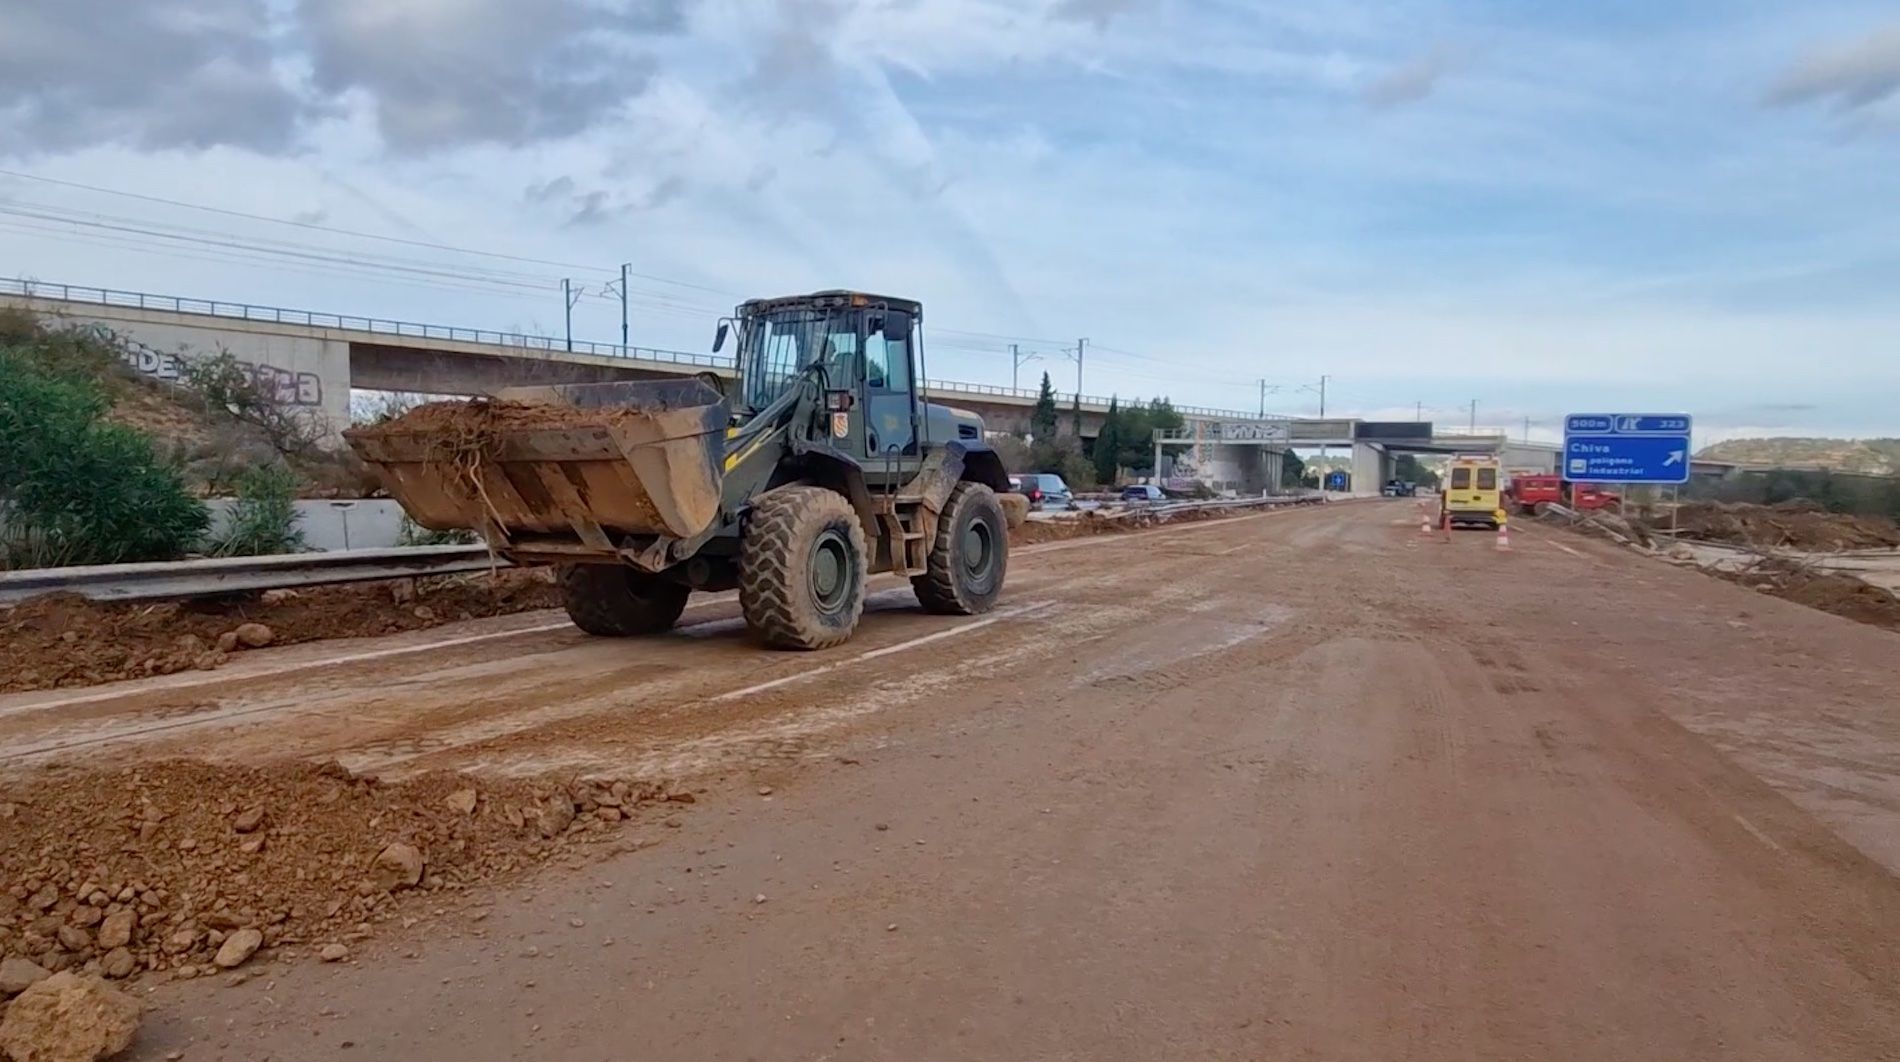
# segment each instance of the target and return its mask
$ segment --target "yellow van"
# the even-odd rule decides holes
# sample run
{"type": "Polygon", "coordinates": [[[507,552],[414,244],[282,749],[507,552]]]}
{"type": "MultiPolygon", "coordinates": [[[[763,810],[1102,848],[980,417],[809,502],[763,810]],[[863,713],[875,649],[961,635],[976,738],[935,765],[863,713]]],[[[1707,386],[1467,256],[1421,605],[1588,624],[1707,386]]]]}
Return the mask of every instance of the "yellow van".
{"type": "Polygon", "coordinates": [[[1495,456],[1455,456],[1450,463],[1443,498],[1444,511],[1451,524],[1473,524],[1494,528],[1498,526],[1502,500],[1503,476],[1500,462],[1495,456]]]}

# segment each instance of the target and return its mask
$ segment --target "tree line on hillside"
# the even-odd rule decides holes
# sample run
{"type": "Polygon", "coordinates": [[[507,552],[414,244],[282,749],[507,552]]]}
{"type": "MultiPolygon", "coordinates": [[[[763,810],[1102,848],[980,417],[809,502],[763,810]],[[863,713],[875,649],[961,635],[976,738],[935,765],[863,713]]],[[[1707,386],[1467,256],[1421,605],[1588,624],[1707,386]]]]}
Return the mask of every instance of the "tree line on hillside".
{"type": "Polygon", "coordinates": [[[1009,466],[1016,471],[1055,473],[1073,486],[1112,485],[1124,474],[1140,477],[1154,475],[1154,431],[1181,429],[1185,420],[1166,397],[1124,405],[1113,396],[1096,438],[1085,442],[1081,437],[1081,413],[1079,395],[1071,400],[1067,413],[1070,423],[1066,434],[1060,425],[1064,414],[1047,372],[1043,374],[1030,421],[1029,441],[1004,441],[1000,447],[1009,466]]]}

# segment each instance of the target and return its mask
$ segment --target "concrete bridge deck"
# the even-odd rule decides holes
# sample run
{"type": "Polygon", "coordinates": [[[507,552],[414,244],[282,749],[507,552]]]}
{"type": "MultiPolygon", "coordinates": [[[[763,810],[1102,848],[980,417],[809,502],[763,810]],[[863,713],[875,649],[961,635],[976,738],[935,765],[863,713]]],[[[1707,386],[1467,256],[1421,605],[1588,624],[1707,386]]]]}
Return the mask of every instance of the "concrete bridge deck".
{"type": "MultiPolygon", "coordinates": [[[[510,386],[670,378],[705,372],[732,375],[731,357],[276,307],[0,278],[0,304],[108,328],[129,345],[128,360],[136,371],[162,379],[177,379],[182,361],[198,352],[228,351],[286,404],[310,408],[339,430],[349,423],[351,389],[456,395],[490,394],[510,386]]],[[[1293,448],[1351,448],[1357,481],[1378,483],[1389,477],[1393,454],[1404,452],[1499,451],[1513,467],[1556,467],[1556,448],[1507,442],[1502,435],[1433,435],[1425,424],[1418,439],[1368,432],[1373,427],[1404,437],[1407,425],[1373,425],[1354,418],[1294,418],[1177,404],[1187,426],[1170,444],[1193,446],[1195,459],[1214,479],[1253,488],[1277,482],[1277,454],[1293,448]]],[[[992,430],[1026,436],[1038,392],[984,384],[929,379],[922,390],[927,399],[977,412],[992,430]]],[[[1112,398],[1085,395],[1080,398],[1083,437],[1097,435],[1112,398]]],[[[1076,398],[1059,394],[1065,431],[1076,398]]]]}
{"type": "MultiPolygon", "coordinates": [[[[729,376],[734,372],[731,357],[619,344],[612,344],[214,300],[0,278],[0,304],[108,327],[134,345],[139,372],[175,379],[181,353],[227,350],[275,387],[282,400],[315,408],[339,425],[347,425],[350,388],[436,394],[478,395],[521,384],[590,382],[674,377],[707,371],[729,376]]],[[[1038,392],[993,385],[931,379],[923,390],[928,399],[969,409],[983,416],[992,429],[1025,434],[1038,392]]],[[[1259,421],[1254,413],[1188,405],[1174,406],[1189,422],[1259,421]]],[[[1084,437],[1096,434],[1112,398],[1083,395],[1080,400],[1084,437]]],[[[1065,422],[1075,403],[1075,395],[1058,393],[1065,422]]],[[[1124,397],[1123,406],[1147,400],[1124,397]]]]}

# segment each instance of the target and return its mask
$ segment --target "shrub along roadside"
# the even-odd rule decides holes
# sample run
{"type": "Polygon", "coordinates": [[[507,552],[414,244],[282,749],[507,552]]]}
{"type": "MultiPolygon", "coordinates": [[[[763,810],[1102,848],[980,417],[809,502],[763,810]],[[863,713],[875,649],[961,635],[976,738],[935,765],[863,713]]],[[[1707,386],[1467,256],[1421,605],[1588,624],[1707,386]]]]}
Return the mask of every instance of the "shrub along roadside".
{"type": "Polygon", "coordinates": [[[150,439],[133,429],[103,420],[110,405],[106,384],[118,359],[105,339],[86,329],[48,330],[26,314],[9,313],[0,318],[0,566],[17,568],[175,559],[194,546],[209,525],[206,508],[189,493],[179,470],[157,458],[150,439]]]}
{"type": "Polygon", "coordinates": [[[249,468],[238,477],[236,497],[223,530],[208,543],[206,552],[213,557],[258,556],[303,552],[307,547],[303,534],[296,525],[299,518],[294,505],[297,483],[296,475],[280,463],[249,468]]]}

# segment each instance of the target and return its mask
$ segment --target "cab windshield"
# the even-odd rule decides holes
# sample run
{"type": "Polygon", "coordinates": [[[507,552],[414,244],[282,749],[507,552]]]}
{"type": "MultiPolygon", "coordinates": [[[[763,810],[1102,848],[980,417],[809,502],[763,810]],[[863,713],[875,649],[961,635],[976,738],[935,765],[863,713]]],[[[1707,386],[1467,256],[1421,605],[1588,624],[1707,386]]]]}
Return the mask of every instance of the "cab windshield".
{"type": "Polygon", "coordinates": [[[833,308],[798,308],[757,314],[742,322],[738,364],[741,402],[746,410],[758,412],[783,395],[804,368],[822,362],[830,387],[846,387],[853,378],[851,359],[860,352],[864,313],[862,309],[833,308]]]}

